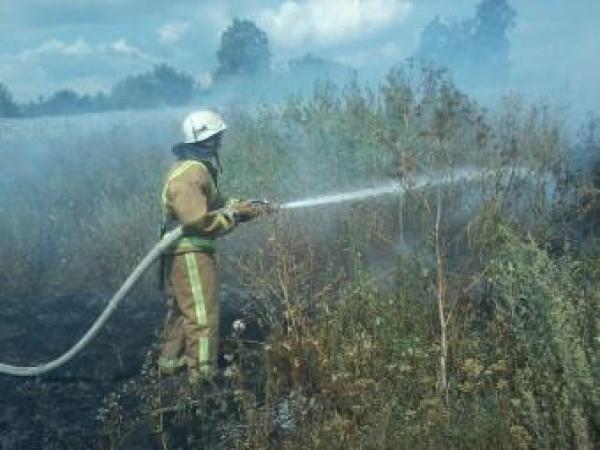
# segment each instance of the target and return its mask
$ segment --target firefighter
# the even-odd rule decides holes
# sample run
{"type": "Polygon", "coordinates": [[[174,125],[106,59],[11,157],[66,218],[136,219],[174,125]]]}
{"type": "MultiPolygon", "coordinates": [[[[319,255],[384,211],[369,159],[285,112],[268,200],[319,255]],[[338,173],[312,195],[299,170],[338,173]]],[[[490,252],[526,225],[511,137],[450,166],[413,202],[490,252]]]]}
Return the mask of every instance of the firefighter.
{"type": "Polygon", "coordinates": [[[160,372],[169,375],[187,367],[190,383],[211,378],[217,370],[219,312],[217,272],[215,254],[217,238],[231,232],[238,224],[255,218],[261,212],[251,202],[223,198],[220,193],[217,180],[220,169],[219,150],[226,125],[220,114],[209,111],[197,111],[187,116],[183,123],[184,142],[174,146],[172,151],[177,160],[166,175],[162,198],[163,223],[162,234],[181,224],[184,228],[184,236],[165,252],[163,276],[167,283],[166,290],[169,303],[169,310],[165,324],[164,339],[158,363],[160,372]]]}

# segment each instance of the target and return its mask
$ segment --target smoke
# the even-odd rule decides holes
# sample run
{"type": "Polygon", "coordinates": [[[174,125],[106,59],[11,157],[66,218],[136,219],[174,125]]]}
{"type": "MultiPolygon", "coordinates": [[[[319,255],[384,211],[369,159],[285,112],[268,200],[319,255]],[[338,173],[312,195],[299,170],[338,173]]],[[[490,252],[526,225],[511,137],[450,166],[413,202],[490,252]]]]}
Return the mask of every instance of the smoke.
{"type": "Polygon", "coordinates": [[[600,104],[600,89],[595,76],[599,67],[597,55],[600,54],[600,42],[597,38],[596,25],[600,12],[600,3],[586,0],[582,0],[571,6],[556,0],[550,0],[542,5],[534,2],[522,2],[518,5],[519,17],[515,29],[511,34],[511,59],[512,63],[511,82],[514,87],[530,97],[542,97],[559,104],[574,116],[580,117],[587,110],[598,111],[600,104]]]}
{"type": "MultiPolygon", "coordinates": [[[[422,25],[418,46],[417,56],[431,57],[454,70],[454,76],[461,88],[490,107],[507,92],[518,92],[533,101],[541,100],[562,108],[565,117],[573,127],[581,120],[587,110],[597,111],[600,105],[600,86],[593,80],[598,68],[598,60],[596,55],[600,54],[600,41],[596,37],[596,23],[600,13],[600,3],[587,0],[568,5],[560,0],[550,0],[544,3],[507,1],[506,6],[516,12],[513,21],[505,22],[505,39],[492,24],[502,24],[502,15],[491,15],[495,20],[485,23],[474,21],[480,14],[476,8],[488,2],[491,11],[503,2],[477,1],[461,2],[470,6],[458,15],[447,10],[440,14],[437,27],[439,37],[446,38],[451,41],[437,48],[445,50],[442,55],[435,55],[435,47],[425,51],[424,46],[431,43],[426,32],[428,26],[433,33],[433,16],[422,25]],[[447,36],[441,36],[445,30],[447,36]]],[[[424,9],[430,8],[429,13],[435,16],[434,8],[423,5],[424,9]]]]}
{"type": "MultiPolygon", "coordinates": [[[[596,22],[600,14],[600,4],[589,0],[581,0],[577,5],[569,6],[558,0],[550,0],[541,4],[534,2],[468,0],[445,2],[431,0],[419,2],[355,2],[340,9],[336,2],[288,1],[277,7],[264,9],[256,15],[257,21],[268,33],[274,48],[274,56],[277,61],[286,61],[308,50],[331,62],[335,61],[346,67],[346,74],[353,68],[362,79],[382,79],[390,68],[413,56],[436,60],[438,64],[449,67],[459,87],[488,107],[494,107],[500,98],[510,93],[519,93],[531,101],[543,101],[560,108],[570,126],[575,129],[587,111],[597,111],[600,103],[600,86],[594,79],[598,64],[596,55],[600,54],[600,41],[596,37],[596,22]],[[443,31],[437,35],[441,43],[437,48],[428,39],[426,29],[437,21],[443,31]],[[380,15],[387,8],[388,16],[380,15]]],[[[295,86],[302,84],[289,77],[282,81],[295,86]]],[[[303,76],[309,84],[317,77],[310,77],[307,70],[303,76]]],[[[333,76],[348,79],[340,72],[333,76]]]]}
{"type": "Polygon", "coordinates": [[[167,23],[161,26],[157,31],[161,43],[168,45],[174,44],[181,40],[189,30],[192,24],[188,22],[179,21],[167,23]]]}
{"type": "Polygon", "coordinates": [[[275,45],[290,48],[314,44],[326,46],[336,44],[358,35],[363,36],[365,30],[373,32],[404,20],[407,16],[411,9],[411,2],[406,0],[331,0],[325,2],[318,0],[308,0],[303,2],[297,1],[286,1],[276,9],[266,9],[259,16],[259,23],[266,29],[275,45]]]}
{"type": "MultiPolygon", "coordinates": [[[[34,8],[17,5],[16,0],[2,2],[4,21],[0,26],[6,39],[5,49],[0,54],[0,78],[20,103],[62,88],[71,88],[88,93],[107,89],[119,78],[144,71],[156,61],[161,61],[192,74],[206,74],[215,69],[215,56],[221,31],[236,17],[252,19],[269,34],[277,70],[268,82],[258,79],[248,79],[246,90],[239,81],[231,84],[232,92],[229,96],[223,86],[218,89],[220,95],[244,98],[257,90],[265,92],[264,99],[269,99],[269,83],[288,93],[300,87],[303,91],[317,76],[310,76],[307,69],[302,75],[307,84],[287,75],[288,60],[311,53],[331,63],[336,62],[346,66],[346,72],[355,68],[363,78],[381,79],[391,67],[414,55],[423,47],[423,32],[436,17],[445,25],[459,24],[460,32],[469,38],[476,27],[477,9],[482,0],[423,0],[416,2],[401,0],[292,0],[276,3],[263,0],[251,3],[232,0],[209,6],[200,6],[190,1],[183,1],[169,6],[153,5],[140,14],[141,2],[137,0],[112,1],[88,10],[69,2],[50,12],[50,2],[38,0],[34,8]],[[135,14],[136,24],[124,23],[122,18],[135,14]],[[60,22],[60,30],[53,26],[60,22]]],[[[600,87],[595,79],[600,42],[597,38],[596,23],[600,13],[600,3],[592,0],[581,0],[571,5],[559,0],[539,2],[506,1],[516,13],[513,27],[506,28],[507,52],[496,58],[480,58],[476,55],[500,55],[494,49],[499,40],[488,41],[489,33],[478,34],[477,46],[458,44],[456,51],[445,52],[441,62],[457,71],[456,78],[461,88],[489,106],[508,91],[520,92],[532,99],[543,98],[564,108],[569,115],[579,119],[586,110],[597,110],[600,102],[600,87]],[[502,60],[501,70],[496,70],[495,61],[502,60]],[[465,58],[476,62],[464,66],[465,58]]],[[[340,71],[328,77],[336,79],[347,77],[340,71]]],[[[203,75],[201,85],[208,88],[211,82],[203,75]]]]}

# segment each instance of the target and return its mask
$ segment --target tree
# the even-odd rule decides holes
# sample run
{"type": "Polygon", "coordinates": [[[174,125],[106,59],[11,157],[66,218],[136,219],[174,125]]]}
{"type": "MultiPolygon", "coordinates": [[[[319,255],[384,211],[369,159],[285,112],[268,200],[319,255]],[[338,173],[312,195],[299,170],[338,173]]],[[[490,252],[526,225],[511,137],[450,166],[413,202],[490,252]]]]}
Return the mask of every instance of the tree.
{"type": "Polygon", "coordinates": [[[47,98],[40,96],[36,101],[25,104],[22,108],[22,112],[24,116],[70,115],[106,110],[106,106],[101,102],[103,98],[103,94],[98,94],[94,96],[86,95],[82,95],[71,89],[62,89],[57,91],[47,98]]]}
{"type": "Polygon", "coordinates": [[[189,76],[163,64],[154,67],[152,71],[134,76],[130,76],[119,82],[112,89],[109,102],[112,107],[117,109],[130,108],[137,109],[148,108],[163,105],[180,105],[189,101],[194,91],[194,80],[189,76]]]}
{"type": "Polygon", "coordinates": [[[491,79],[501,80],[507,76],[509,65],[509,52],[510,46],[507,33],[515,24],[516,13],[506,0],[483,0],[477,5],[475,17],[458,22],[444,23],[437,17],[425,27],[421,35],[420,44],[415,56],[420,59],[434,62],[454,70],[461,76],[473,80],[487,82],[491,79]]]}
{"type": "Polygon", "coordinates": [[[249,75],[269,70],[271,59],[271,54],[269,48],[268,36],[264,31],[257,27],[253,21],[234,19],[233,23],[222,33],[220,47],[217,53],[219,64],[216,74],[219,77],[233,75],[249,75]]]}
{"type": "Polygon", "coordinates": [[[63,89],[58,91],[57,91],[49,98],[38,103],[34,108],[33,115],[62,115],[77,114],[87,112],[91,109],[91,99],[86,96],[81,96],[76,92],[70,89],[63,89]]]}
{"type": "Polygon", "coordinates": [[[482,0],[477,7],[476,18],[478,31],[487,33],[501,39],[506,37],[506,31],[515,26],[516,13],[506,0],[482,0]]]}
{"type": "Polygon", "coordinates": [[[12,95],[8,89],[4,84],[0,83],[0,117],[15,117],[19,116],[19,108],[13,100],[12,95]]]}
{"type": "Polygon", "coordinates": [[[489,61],[496,59],[503,61],[508,61],[509,51],[510,46],[507,35],[508,30],[515,26],[516,13],[507,2],[506,0],[483,0],[477,7],[476,17],[473,24],[474,34],[472,41],[473,49],[473,59],[481,61],[481,57],[489,61]]]}
{"type": "Polygon", "coordinates": [[[421,33],[420,44],[416,54],[417,58],[430,61],[434,61],[443,65],[449,65],[453,58],[455,61],[457,52],[463,39],[463,33],[459,24],[445,24],[438,16],[427,25],[421,33]]]}

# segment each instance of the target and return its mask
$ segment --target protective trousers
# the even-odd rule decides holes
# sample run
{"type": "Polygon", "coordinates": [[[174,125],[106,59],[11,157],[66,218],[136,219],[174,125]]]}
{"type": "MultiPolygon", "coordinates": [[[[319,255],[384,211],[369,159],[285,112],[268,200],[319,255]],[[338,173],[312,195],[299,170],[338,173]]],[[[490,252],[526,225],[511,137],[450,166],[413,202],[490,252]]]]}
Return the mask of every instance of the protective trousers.
{"type": "Polygon", "coordinates": [[[168,294],[170,309],[165,323],[164,340],[158,365],[165,374],[187,366],[191,377],[209,378],[217,370],[219,312],[216,263],[214,253],[196,251],[168,256],[166,262],[169,275],[168,294]]]}

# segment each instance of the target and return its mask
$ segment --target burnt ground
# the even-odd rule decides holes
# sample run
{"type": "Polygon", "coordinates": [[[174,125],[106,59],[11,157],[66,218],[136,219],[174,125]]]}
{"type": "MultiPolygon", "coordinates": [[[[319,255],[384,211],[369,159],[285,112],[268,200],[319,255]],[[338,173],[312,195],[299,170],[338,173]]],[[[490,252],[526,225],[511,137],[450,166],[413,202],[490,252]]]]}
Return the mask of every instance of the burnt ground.
{"type": "MultiPolygon", "coordinates": [[[[36,378],[17,378],[0,375],[0,450],[25,449],[89,449],[106,447],[106,429],[100,413],[107,396],[140,377],[145,360],[153,357],[165,312],[164,301],[158,297],[154,299],[126,299],[94,341],[77,357],[67,365],[45,376],[36,378]]],[[[106,302],[105,298],[83,296],[78,298],[66,297],[39,300],[3,299],[0,314],[0,362],[17,365],[31,365],[54,358],[69,348],[82,335],[98,316],[106,302]]],[[[222,307],[223,330],[235,317],[230,308],[222,307]]],[[[221,295],[226,298],[232,296],[224,286],[221,295]]],[[[129,448],[137,448],[131,442],[129,448]]],[[[140,441],[140,448],[146,448],[140,441]]]]}

